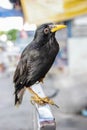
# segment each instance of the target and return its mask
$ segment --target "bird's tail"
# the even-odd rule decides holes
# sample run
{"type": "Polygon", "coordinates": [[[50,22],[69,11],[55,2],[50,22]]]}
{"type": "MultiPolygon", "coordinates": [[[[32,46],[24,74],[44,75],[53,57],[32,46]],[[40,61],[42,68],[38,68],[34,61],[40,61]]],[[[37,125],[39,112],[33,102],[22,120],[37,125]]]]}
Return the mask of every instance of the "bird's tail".
{"type": "Polygon", "coordinates": [[[19,106],[22,102],[23,97],[25,90],[25,88],[22,88],[19,92],[15,92],[15,106],[19,106]]]}

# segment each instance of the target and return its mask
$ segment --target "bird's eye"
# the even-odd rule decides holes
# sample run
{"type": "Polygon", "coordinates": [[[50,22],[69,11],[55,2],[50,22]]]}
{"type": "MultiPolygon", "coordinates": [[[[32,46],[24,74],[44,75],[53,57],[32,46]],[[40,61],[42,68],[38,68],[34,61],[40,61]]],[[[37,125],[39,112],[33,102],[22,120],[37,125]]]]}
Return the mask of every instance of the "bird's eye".
{"type": "Polygon", "coordinates": [[[49,32],[49,28],[45,28],[44,31],[45,34],[48,34],[49,32]]]}

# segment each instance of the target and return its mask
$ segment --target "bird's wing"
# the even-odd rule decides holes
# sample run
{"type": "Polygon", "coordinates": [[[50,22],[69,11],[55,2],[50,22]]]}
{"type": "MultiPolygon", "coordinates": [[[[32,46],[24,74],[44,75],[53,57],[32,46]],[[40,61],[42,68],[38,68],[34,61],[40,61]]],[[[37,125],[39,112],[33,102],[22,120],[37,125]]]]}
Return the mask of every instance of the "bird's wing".
{"type": "Polygon", "coordinates": [[[26,60],[27,59],[24,58],[20,59],[20,60],[17,66],[14,74],[13,80],[15,83],[22,74],[23,76],[23,74],[26,70],[26,64],[27,66],[26,60]]]}
{"type": "Polygon", "coordinates": [[[16,68],[13,79],[13,82],[18,85],[20,81],[21,82],[24,82],[22,83],[27,82],[24,80],[27,80],[27,75],[29,80],[30,80],[32,75],[32,69],[34,72],[36,68],[37,70],[37,65],[40,63],[38,61],[39,53],[36,48],[31,48],[31,45],[30,45],[28,46],[24,49],[24,50],[21,55],[20,60],[16,68]]]}
{"type": "Polygon", "coordinates": [[[27,53],[25,48],[21,55],[19,62],[17,66],[14,74],[13,80],[14,84],[20,77],[21,76],[26,72],[27,66],[27,53]]]}

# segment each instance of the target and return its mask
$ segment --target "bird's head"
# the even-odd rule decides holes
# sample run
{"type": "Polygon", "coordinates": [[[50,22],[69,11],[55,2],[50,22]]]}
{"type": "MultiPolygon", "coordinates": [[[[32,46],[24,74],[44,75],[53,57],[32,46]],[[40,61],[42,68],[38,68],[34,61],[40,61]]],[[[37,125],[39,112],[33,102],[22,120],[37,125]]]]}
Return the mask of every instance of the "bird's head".
{"type": "Polygon", "coordinates": [[[35,33],[35,35],[34,39],[36,39],[42,41],[48,41],[49,40],[51,36],[55,36],[55,32],[57,32],[57,31],[62,29],[67,27],[64,25],[60,25],[52,23],[45,23],[47,24],[43,24],[38,27],[35,33]]]}

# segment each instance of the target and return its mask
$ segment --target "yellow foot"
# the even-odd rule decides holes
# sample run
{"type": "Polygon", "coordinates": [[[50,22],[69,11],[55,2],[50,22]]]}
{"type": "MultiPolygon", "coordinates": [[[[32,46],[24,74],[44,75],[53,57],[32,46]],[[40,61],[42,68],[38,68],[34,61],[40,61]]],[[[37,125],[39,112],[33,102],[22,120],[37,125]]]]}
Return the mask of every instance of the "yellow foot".
{"type": "Polygon", "coordinates": [[[36,93],[29,87],[28,89],[34,96],[31,97],[31,101],[32,105],[34,102],[40,105],[49,104],[56,106],[58,109],[59,107],[54,103],[55,102],[47,97],[43,98],[39,97],[37,93],[36,93]]]}
{"type": "Polygon", "coordinates": [[[48,98],[49,97],[42,98],[36,95],[35,95],[31,97],[31,102],[33,103],[34,102],[40,105],[42,105],[49,104],[54,105],[59,108],[54,102],[54,101],[48,98]]]}

